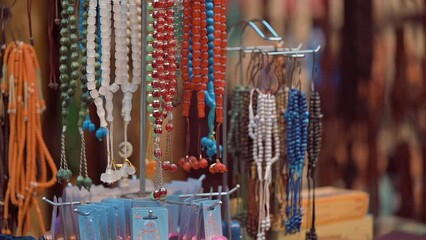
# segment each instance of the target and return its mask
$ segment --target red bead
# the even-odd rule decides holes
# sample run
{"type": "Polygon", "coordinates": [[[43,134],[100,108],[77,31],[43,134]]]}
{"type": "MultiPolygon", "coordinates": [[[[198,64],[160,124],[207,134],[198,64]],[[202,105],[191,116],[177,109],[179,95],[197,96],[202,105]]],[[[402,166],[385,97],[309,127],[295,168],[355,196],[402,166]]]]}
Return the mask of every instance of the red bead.
{"type": "Polygon", "coordinates": [[[208,161],[204,158],[202,158],[199,162],[200,167],[203,169],[207,167],[208,165],[208,161]]]}
{"type": "Polygon", "coordinates": [[[164,101],[169,102],[173,100],[173,97],[169,94],[168,94],[164,97],[164,101]]]}
{"type": "Polygon", "coordinates": [[[160,118],[161,116],[161,112],[157,110],[155,110],[153,114],[154,118],[160,118]]]}
{"type": "Polygon", "coordinates": [[[162,128],[161,127],[159,128],[155,128],[154,131],[155,134],[162,134],[162,128]]]}
{"type": "Polygon", "coordinates": [[[171,164],[169,171],[173,173],[174,172],[176,172],[177,168],[176,164],[171,164]]]}
{"type": "Polygon", "coordinates": [[[179,159],[179,164],[182,168],[183,167],[186,161],[186,158],[183,157],[179,159]]]}
{"type": "Polygon", "coordinates": [[[164,107],[164,108],[167,112],[171,112],[173,109],[173,105],[171,104],[166,104],[164,107]]]}
{"type": "Polygon", "coordinates": [[[164,119],[167,118],[168,112],[164,110],[162,113],[162,116],[164,119]]]}
{"type": "Polygon", "coordinates": [[[162,156],[162,152],[161,149],[155,149],[154,152],[154,156],[157,157],[161,157],[162,156]]]}
{"type": "Polygon", "coordinates": [[[174,88],[170,88],[172,89],[169,89],[168,93],[171,95],[175,95],[176,93],[176,89],[174,88]]]}
{"type": "Polygon", "coordinates": [[[194,163],[193,162],[192,167],[195,171],[196,170],[200,169],[200,165],[198,161],[194,163]]]}
{"type": "Polygon", "coordinates": [[[185,162],[182,167],[184,167],[182,168],[186,171],[190,171],[192,167],[190,163],[189,162],[185,162]]]}
{"type": "Polygon", "coordinates": [[[165,127],[168,132],[171,132],[173,129],[173,124],[171,123],[166,124],[166,127],[165,127]]]}
{"type": "Polygon", "coordinates": [[[152,195],[155,200],[157,200],[161,198],[161,195],[159,190],[155,190],[152,195]]]}
{"type": "Polygon", "coordinates": [[[162,163],[162,169],[165,170],[170,170],[171,165],[170,161],[166,161],[162,163]]]}
{"type": "Polygon", "coordinates": [[[162,123],[163,125],[163,120],[159,118],[155,119],[155,121],[156,127],[160,127],[161,128],[162,123]]]}
{"type": "Polygon", "coordinates": [[[160,198],[165,198],[167,195],[167,189],[163,187],[159,189],[160,198]]]}

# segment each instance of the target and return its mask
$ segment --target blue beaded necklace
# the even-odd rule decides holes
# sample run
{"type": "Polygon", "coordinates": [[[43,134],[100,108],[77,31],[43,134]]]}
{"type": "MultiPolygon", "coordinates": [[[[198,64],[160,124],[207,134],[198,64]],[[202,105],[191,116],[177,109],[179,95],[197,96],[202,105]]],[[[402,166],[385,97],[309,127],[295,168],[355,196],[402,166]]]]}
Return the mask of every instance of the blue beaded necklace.
{"type": "Polygon", "coordinates": [[[211,160],[213,156],[217,153],[217,149],[215,137],[214,127],[216,107],[216,99],[214,91],[214,50],[214,20],[214,13],[213,9],[214,7],[213,0],[206,0],[207,31],[208,35],[208,56],[209,54],[208,63],[208,78],[207,89],[205,92],[205,104],[209,107],[208,122],[209,132],[206,137],[201,138],[201,144],[203,149],[206,153],[209,159],[211,160]]]}
{"type": "Polygon", "coordinates": [[[289,178],[287,188],[287,193],[286,200],[287,204],[286,209],[286,213],[287,219],[285,223],[286,233],[294,233],[300,231],[302,222],[302,215],[303,215],[301,203],[302,178],[308,137],[308,133],[309,113],[307,110],[307,102],[305,94],[299,89],[291,89],[289,93],[288,106],[285,116],[287,123],[287,152],[289,164],[289,178]]]}

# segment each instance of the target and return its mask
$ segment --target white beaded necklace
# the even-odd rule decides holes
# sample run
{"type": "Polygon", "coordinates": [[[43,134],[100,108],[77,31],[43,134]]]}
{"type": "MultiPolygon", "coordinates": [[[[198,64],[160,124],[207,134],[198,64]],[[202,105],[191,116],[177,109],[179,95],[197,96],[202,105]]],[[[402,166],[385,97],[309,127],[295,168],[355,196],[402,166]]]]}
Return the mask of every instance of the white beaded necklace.
{"type": "Polygon", "coordinates": [[[271,170],[274,163],[278,160],[280,153],[280,142],[278,132],[278,125],[276,111],[275,97],[270,94],[264,94],[257,89],[253,89],[250,94],[249,115],[249,135],[253,140],[253,159],[256,164],[259,186],[258,190],[259,196],[259,216],[257,240],[262,240],[266,239],[266,231],[268,231],[271,225],[270,214],[270,193],[269,188],[272,181],[271,170]],[[254,91],[258,92],[257,107],[257,112],[254,116],[253,104],[252,104],[254,91]],[[274,137],[274,148],[272,144],[272,137],[274,137]],[[275,151],[275,155],[273,157],[273,150],[275,151]],[[263,169],[263,165],[265,165],[265,169],[263,169]]]}
{"type": "Polygon", "coordinates": [[[132,102],[133,94],[137,89],[141,82],[141,58],[140,41],[141,37],[139,29],[140,27],[137,14],[138,8],[135,0],[129,0],[129,6],[127,6],[127,0],[122,0],[121,2],[122,6],[121,11],[122,42],[122,46],[120,46],[123,50],[121,62],[117,64],[124,66],[121,73],[123,78],[121,88],[124,94],[122,102],[122,109],[121,114],[124,120],[124,140],[120,145],[120,149],[124,149],[118,153],[125,160],[121,170],[122,172],[122,176],[133,175],[135,172],[135,168],[133,167],[128,159],[132,155],[133,148],[127,137],[127,129],[131,119],[132,102]],[[128,80],[129,78],[128,55],[128,49],[127,44],[130,42],[132,65],[132,79],[131,84],[128,80]],[[126,30],[130,27],[130,31],[126,30]],[[131,41],[128,41],[129,36],[131,41]]]}

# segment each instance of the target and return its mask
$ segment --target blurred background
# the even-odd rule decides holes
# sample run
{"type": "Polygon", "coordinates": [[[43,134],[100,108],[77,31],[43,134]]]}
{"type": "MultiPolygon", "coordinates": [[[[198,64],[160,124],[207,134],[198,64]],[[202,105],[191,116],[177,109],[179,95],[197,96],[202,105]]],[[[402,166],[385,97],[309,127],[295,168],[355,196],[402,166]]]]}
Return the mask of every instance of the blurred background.
{"type": "MultiPolygon", "coordinates": [[[[330,185],[367,191],[370,195],[370,212],[379,217],[376,222],[380,225],[381,220],[386,222],[387,216],[396,216],[420,222],[426,223],[426,76],[425,67],[426,1],[418,0],[250,0],[230,1],[230,15],[228,19],[230,26],[240,19],[266,19],[284,39],[284,47],[296,47],[302,42],[304,48],[314,48],[320,43],[323,48],[318,56],[320,69],[317,86],[322,98],[323,122],[323,145],[318,166],[318,181],[320,186],[330,185]]],[[[309,59],[305,59],[301,77],[304,82],[303,87],[307,88],[311,77],[312,65],[309,59]]],[[[253,31],[248,30],[244,36],[244,45],[256,45],[263,44],[253,31]]],[[[239,36],[235,36],[229,45],[236,46],[239,36]]],[[[232,69],[237,69],[231,65],[228,76],[232,76],[232,69]]],[[[237,64],[235,59],[228,64],[237,64]]]]}

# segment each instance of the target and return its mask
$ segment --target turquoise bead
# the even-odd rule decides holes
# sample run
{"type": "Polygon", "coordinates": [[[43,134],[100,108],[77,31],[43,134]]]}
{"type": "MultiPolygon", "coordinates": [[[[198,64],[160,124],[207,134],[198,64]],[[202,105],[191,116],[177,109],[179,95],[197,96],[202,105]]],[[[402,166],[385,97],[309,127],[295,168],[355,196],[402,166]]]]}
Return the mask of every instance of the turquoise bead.
{"type": "Polygon", "coordinates": [[[150,92],[153,91],[153,88],[151,84],[147,84],[146,89],[149,93],[150,92]]]}
{"type": "Polygon", "coordinates": [[[148,105],[147,107],[147,111],[150,113],[152,113],[154,110],[152,105],[148,105]]]}
{"type": "Polygon", "coordinates": [[[151,64],[147,64],[146,69],[146,71],[151,72],[153,71],[153,68],[151,64]]]}
{"type": "Polygon", "coordinates": [[[154,99],[152,95],[148,95],[147,98],[147,103],[152,103],[154,99]]]}
{"type": "Polygon", "coordinates": [[[154,47],[152,45],[148,44],[146,47],[147,52],[153,52],[154,51],[154,47]]]}

